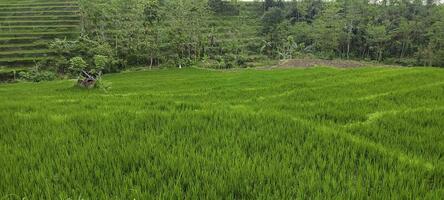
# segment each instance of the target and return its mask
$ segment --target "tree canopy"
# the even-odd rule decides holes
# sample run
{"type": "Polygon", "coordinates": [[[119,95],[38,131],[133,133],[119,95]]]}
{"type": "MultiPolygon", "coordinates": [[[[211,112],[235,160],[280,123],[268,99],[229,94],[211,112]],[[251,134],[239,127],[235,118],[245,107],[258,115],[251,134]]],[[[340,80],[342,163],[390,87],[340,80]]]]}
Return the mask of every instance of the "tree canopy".
{"type": "MultiPolygon", "coordinates": [[[[182,67],[201,60],[215,60],[223,63],[235,56],[235,60],[256,55],[264,55],[275,59],[288,54],[288,47],[297,47],[289,57],[308,55],[327,59],[335,58],[377,61],[407,65],[423,65],[444,66],[444,6],[434,1],[423,2],[418,0],[411,1],[387,0],[376,3],[370,0],[345,0],[327,1],[315,0],[285,1],[267,0],[260,2],[247,2],[215,0],[180,0],[174,1],[158,0],[81,0],[83,21],[83,34],[90,39],[109,46],[113,55],[105,55],[119,62],[113,62],[119,69],[129,65],[157,65],[167,63],[171,66],[182,67]],[[253,32],[244,33],[244,29],[253,30],[253,32]],[[253,20],[246,23],[248,18],[253,20]]],[[[245,63],[238,60],[236,63],[245,63]]]]}

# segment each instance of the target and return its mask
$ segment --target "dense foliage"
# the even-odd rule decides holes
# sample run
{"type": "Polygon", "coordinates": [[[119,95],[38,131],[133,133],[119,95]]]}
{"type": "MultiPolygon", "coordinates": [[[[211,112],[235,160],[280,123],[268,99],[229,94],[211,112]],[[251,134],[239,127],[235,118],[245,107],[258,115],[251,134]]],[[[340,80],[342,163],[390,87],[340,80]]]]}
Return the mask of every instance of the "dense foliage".
{"type": "Polygon", "coordinates": [[[333,2],[299,1],[290,4],[284,9],[288,12],[287,19],[293,24],[287,34],[294,36],[296,43],[304,43],[308,51],[321,56],[346,58],[367,59],[411,65],[427,65],[444,66],[444,47],[444,6],[438,5],[432,1],[402,1],[394,0],[375,3],[370,1],[352,0],[337,0],[333,2]]]}
{"type": "Polygon", "coordinates": [[[288,2],[267,0],[262,3],[241,3],[236,1],[206,0],[180,0],[176,1],[158,0],[81,0],[83,19],[83,34],[94,40],[108,43],[113,50],[122,67],[130,65],[158,65],[164,63],[174,66],[185,66],[207,58],[223,63],[227,56],[234,54],[243,57],[262,54],[275,58],[287,59],[296,56],[310,55],[324,58],[360,59],[411,65],[444,66],[444,7],[432,1],[405,1],[393,0],[376,3],[359,0],[343,0],[329,1],[307,0],[288,2]],[[255,14],[248,13],[249,17],[261,22],[254,35],[233,34],[231,39],[225,40],[224,35],[235,33],[238,26],[249,26],[241,23],[244,16],[242,10],[255,10],[255,14]],[[238,22],[225,26],[212,24],[212,19],[223,18],[239,15],[238,22]],[[240,42],[243,37],[254,38],[258,36],[263,39],[248,43],[240,42]],[[229,32],[220,31],[229,28],[229,32]]]}
{"type": "Polygon", "coordinates": [[[0,85],[0,198],[8,199],[296,199],[441,199],[444,194],[444,119],[444,70],[429,68],[385,68],[344,69],[318,68],[303,70],[242,70],[230,72],[194,70],[161,70],[108,75],[103,78],[114,83],[108,94],[98,90],[83,91],[72,87],[69,80],[36,84],[22,84],[0,85]]]}

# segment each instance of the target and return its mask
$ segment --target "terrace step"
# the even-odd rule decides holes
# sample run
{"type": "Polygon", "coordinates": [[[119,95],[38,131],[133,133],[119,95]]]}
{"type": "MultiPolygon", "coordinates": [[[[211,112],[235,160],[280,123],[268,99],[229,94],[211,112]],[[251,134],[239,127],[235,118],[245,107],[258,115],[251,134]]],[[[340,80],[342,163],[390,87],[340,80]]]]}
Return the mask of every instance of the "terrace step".
{"type": "Polygon", "coordinates": [[[22,44],[12,44],[0,45],[0,50],[1,52],[6,51],[11,51],[28,50],[45,49],[47,49],[48,46],[49,45],[43,42],[34,42],[36,43],[22,44]]]}
{"type": "Polygon", "coordinates": [[[78,15],[39,15],[35,16],[0,16],[0,21],[25,21],[38,20],[36,21],[43,20],[80,20],[80,16],[78,15]]]}
{"type": "Polygon", "coordinates": [[[78,15],[79,13],[79,11],[27,11],[23,12],[0,12],[0,16],[27,16],[44,15],[78,15]]]}
{"type": "Polygon", "coordinates": [[[68,37],[68,38],[77,36],[81,33],[77,31],[68,31],[66,32],[32,32],[14,33],[0,33],[0,38],[5,37],[5,38],[24,37],[36,37],[45,38],[68,37]]]}
{"type": "Polygon", "coordinates": [[[14,37],[10,38],[0,38],[0,44],[12,44],[29,43],[33,43],[40,39],[39,37],[14,37]]]}
{"type": "Polygon", "coordinates": [[[15,58],[19,58],[38,57],[45,57],[50,55],[54,55],[54,52],[50,50],[44,49],[41,49],[37,50],[30,50],[14,51],[4,52],[0,52],[0,59],[15,57],[15,58]]]}
{"type": "Polygon", "coordinates": [[[70,30],[77,29],[80,27],[77,25],[44,25],[28,26],[30,25],[19,26],[13,25],[15,26],[0,26],[0,32],[13,32],[21,30],[32,31],[30,30],[39,31],[54,29],[59,29],[70,30]]]}
{"type": "Polygon", "coordinates": [[[19,58],[1,58],[0,61],[0,66],[7,67],[29,67],[33,66],[38,62],[52,57],[48,56],[46,57],[37,57],[19,58]]]}
{"type": "MultiPolygon", "coordinates": [[[[4,8],[9,7],[32,7],[47,6],[51,7],[52,6],[78,6],[78,3],[77,3],[73,1],[71,2],[43,2],[35,3],[37,2],[31,3],[24,3],[18,2],[20,3],[14,3],[10,4],[0,3],[0,7],[4,8]]],[[[4,2],[3,0],[2,2],[4,2]]]]}
{"type": "Polygon", "coordinates": [[[1,3],[1,5],[14,5],[31,4],[47,4],[54,3],[58,4],[63,3],[77,3],[77,1],[75,0],[40,0],[41,1],[37,0],[2,0],[1,3]]]}
{"type": "Polygon", "coordinates": [[[41,11],[75,11],[79,10],[78,6],[30,6],[24,7],[26,6],[18,7],[1,7],[0,5],[0,13],[7,12],[26,12],[30,11],[34,12],[41,11]]]}
{"type": "Polygon", "coordinates": [[[10,20],[6,21],[0,21],[0,27],[7,26],[28,26],[35,25],[39,26],[54,25],[61,25],[59,24],[68,25],[76,25],[80,24],[80,21],[78,20],[35,20],[23,21],[13,20],[10,20]]]}
{"type": "Polygon", "coordinates": [[[1,33],[10,34],[21,33],[44,32],[77,32],[81,29],[79,28],[34,28],[36,29],[32,29],[24,30],[26,29],[18,30],[10,29],[4,30],[0,30],[1,33]]]}

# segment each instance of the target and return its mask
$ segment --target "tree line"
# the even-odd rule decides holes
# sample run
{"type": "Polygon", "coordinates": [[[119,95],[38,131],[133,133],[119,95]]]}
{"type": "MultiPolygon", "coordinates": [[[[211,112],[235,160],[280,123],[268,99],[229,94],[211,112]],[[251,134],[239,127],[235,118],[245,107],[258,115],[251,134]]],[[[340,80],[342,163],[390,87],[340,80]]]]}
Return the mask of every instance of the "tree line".
{"type": "Polygon", "coordinates": [[[263,27],[262,33],[270,43],[269,53],[276,56],[286,52],[286,46],[292,45],[298,48],[302,53],[310,53],[327,58],[362,59],[410,65],[444,66],[444,7],[436,1],[406,0],[385,0],[381,1],[355,0],[339,0],[328,2],[312,0],[295,1],[285,4],[268,0],[264,3],[266,11],[262,17],[263,27]]]}
{"type": "Polygon", "coordinates": [[[267,0],[248,3],[235,1],[206,0],[80,0],[82,19],[82,35],[77,41],[58,40],[51,43],[51,47],[56,53],[56,58],[48,61],[60,73],[66,72],[70,67],[72,58],[82,58],[87,66],[93,66],[100,57],[104,72],[112,72],[121,70],[129,66],[156,66],[160,65],[182,67],[188,66],[197,62],[206,61],[210,62],[212,67],[221,68],[242,67],[258,58],[275,59],[287,59],[310,56],[328,59],[342,59],[371,60],[388,63],[419,66],[444,66],[444,7],[433,1],[409,0],[385,0],[376,2],[367,0],[347,0],[325,1],[318,0],[280,1],[267,0]],[[238,27],[251,26],[243,22],[247,18],[253,18],[258,22],[254,32],[246,37],[238,27]],[[213,21],[232,21],[229,25],[221,25],[213,21]]]}

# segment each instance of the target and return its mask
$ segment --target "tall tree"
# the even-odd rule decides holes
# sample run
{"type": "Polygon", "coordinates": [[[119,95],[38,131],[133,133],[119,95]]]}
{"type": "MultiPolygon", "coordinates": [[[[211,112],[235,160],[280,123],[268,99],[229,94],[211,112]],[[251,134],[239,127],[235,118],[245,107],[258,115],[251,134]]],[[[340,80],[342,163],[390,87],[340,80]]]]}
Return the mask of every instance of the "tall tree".
{"type": "Polygon", "coordinates": [[[166,55],[176,62],[177,66],[181,67],[198,58],[202,56],[205,34],[203,30],[208,27],[208,23],[207,19],[209,14],[208,5],[206,0],[197,0],[193,1],[185,0],[176,0],[174,1],[170,1],[165,5],[167,9],[166,15],[167,19],[170,23],[166,25],[168,38],[168,46],[170,55],[166,55]]]}
{"type": "Polygon", "coordinates": [[[390,36],[387,31],[387,29],[385,25],[381,24],[382,25],[369,25],[368,30],[368,40],[371,51],[372,50],[377,53],[377,59],[378,61],[382,61],[385,48],[386,42],[390,40],[390,36]]]}
{"type": "Polygon", "coordinates": [[[338,52],[340,43],[340,39],[344,22],[340,14],[339,15],[340,7],[336,4],[328,4],[326,8],[322,12],[318,18],[314,21],[313,26],[312,34],[314,35],[314,41],[316,49],[330,57],[334,57],[337,52],[338,52]]]}
{"type": "Polygon", "coordinates": [[[429,41],[427,46],[423,47],[419,53],[420,57],[420,60],[424,60],[422,62],[430,66],[434,65],[439,66],[444,66],[444,7],[436,8],[435,11],[431,17],[433,21],[432,25],[428,28],[427,33],[429,37],[429,41]]]}
{"type": "Polygon", "coordinates": [[[262,25],[261,35],[265,37],[265,44],[267,44],[265,49],[267,49],[268,54],[275,56],[275,51],[279,45],[280,40],[281,42],[282,36],[282,29],[283,27],[279,25],[284,21],[285,18],[284,13],[282,9],[277,7],[273,7],[266,11],[261,19],[262,25]]]}

